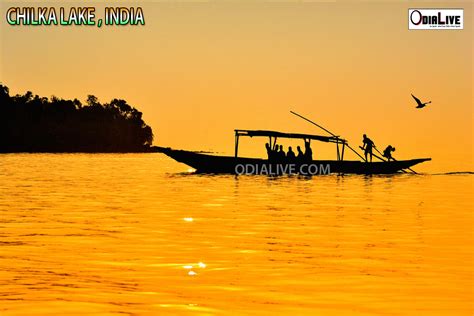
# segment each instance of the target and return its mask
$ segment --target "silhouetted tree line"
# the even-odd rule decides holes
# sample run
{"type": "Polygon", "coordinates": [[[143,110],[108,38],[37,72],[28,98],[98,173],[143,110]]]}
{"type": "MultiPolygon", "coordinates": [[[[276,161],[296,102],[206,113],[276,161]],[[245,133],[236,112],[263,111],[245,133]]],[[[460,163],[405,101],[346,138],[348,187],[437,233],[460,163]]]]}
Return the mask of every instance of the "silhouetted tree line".
{"type": "Polygon", "coordinates": [[[0,152],[133,152],[149,150],[153,140],[152,128],[143,121],[141,112],[131,106],[124,100],[114,99],[109,103],[101,104],[95,96],[89,94],[86,104],[82,104],[79,100],[64,100],[54,96],[50,99],[36,95],[29,91],[22,95],[10,96],[8,87],[0,84],[0,152]]]}

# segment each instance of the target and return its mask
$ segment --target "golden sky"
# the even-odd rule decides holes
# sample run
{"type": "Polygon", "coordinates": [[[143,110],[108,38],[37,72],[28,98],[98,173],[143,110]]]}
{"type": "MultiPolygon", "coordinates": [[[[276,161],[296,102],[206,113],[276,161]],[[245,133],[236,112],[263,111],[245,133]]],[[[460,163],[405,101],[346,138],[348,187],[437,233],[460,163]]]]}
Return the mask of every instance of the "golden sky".
{"type": "MultiPolygon", "coordinates": [[[[8,7],[18,5],[18,1],[2,1],[0,81],[9,86],[12,93],[23,93],[28,90],[41,95],[85,99],[87,94],[94,94],[104,103],[115,97],[125,99],[144,113],[144,118],[156,134],[154,144],[186,149],[209,150],[231,155],[234,147],[233,129],[266,129],[321,134],[325,133],[288,113],[290,109],[299,112],[349,140],[354,147],[360,146],[362,134],[367,133],[381,150],[389,143],[398,149],[393,155],[399,159],[432,157],[434,161],[418,166],[417,170],[431,172],[473,170],[472,74],[473,34],[471,2],[422,2],[410,1],[366,2],[237,1],[181,2],[168,1],[95,2],[99,16],[104,5],[143,6],[146,26],[136,27],[13,27],[7,25],[4,18],[8,7]],[[423,8],[464,7],[464,30],[422,31],[408,30],[408,8],[423,8]],[[416,109],[410,93],[433,103],[422,110],[416,109]]],[[[314,158],[335,158],[335,150],[331,145],[314,143],[314,158]]],[[[243,140],[242,153],[248,155],[265,155],[262,143],[243,140]]],[[[21,4],[59,6],[59,2],[35,1],[21,4]]],[[[85,6],[85,1],[67,3],[76,6],[85,6]]]]}

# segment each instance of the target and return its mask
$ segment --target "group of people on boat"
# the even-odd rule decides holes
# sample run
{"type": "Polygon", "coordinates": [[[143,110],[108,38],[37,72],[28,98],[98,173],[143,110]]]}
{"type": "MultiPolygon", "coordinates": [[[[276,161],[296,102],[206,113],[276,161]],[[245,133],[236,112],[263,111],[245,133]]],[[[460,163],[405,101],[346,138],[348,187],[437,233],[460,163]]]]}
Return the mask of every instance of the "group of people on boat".
{"type": "MultiPolygon", "coordinates": [[[[370,154],[370,162],[372,162],[373,152],[373,148],[376,148],[374,142],[364,134],[363,137],[363,146],[361,146],[361,149],[364,150],[365,159],[368,163],[368,157],[370,154]]],[[[395,160],[392,156],[392,152],[396,151],[394,146],[388,145],[383,152],[383,157],[387,159],[387,161],[395,160]]]]}
{"type": "MultiPolygon", "coordinates": [[[[269,161],[290,163],[291,162],[307,162],[313,160],[312,155],[312,150],[310,145],[310,141],[305,140],[305,151],[303,152],[300,146],[297,146],[297,153],[296,155],[291,146],[288,147],[288,152],[285,153],[283,145],[274,144],[273,149],[269,143],[265,144],[269,161]]],[[[369,157],[371,162],[374,155],[373,150],[376,147],[373,141],[365,134],[363,134],[363,146],[359,146],[364,151],[365,161],[369,163],[369,157]]],[[[388,145],[383,152],[383,157],[388,161],[395,160],[392,156],[392,152],[396,151],[394,146],[388,145]]]]}
{"type": "MultiPolygon", "coordinates": [[[[283,149],[283,145],[274,144],[273,149],[269,143],[265,144],[269,161],[282,162],[298,162],[313,161],[313,151],[311,148],[309,141],[305,140],[304,145],[305,149],[304,153],[298,145],[296,149],[298,153],[296,155],[291,146],[288,147],[288,153],[283,149]]],[[[365,133],[362,138],[362,144],[363,144],[360,148],[364,151],[365,161],[369,161],[372,162],[372,157],[374,156],[373,149],[376,148],[374,143],[365,133]]],[[[396,150],[392,145],[388,145],[383,152],[383,157],[389,161],[396,159],[392,157],[392,153],[396,150]]]]}
{"type": "Polygon", "coordinates": [[[296,155],[291,146],[288,147],[288,151],[286,154],[282,145],[275,144],[273,148],[270,147],[272,146],[268,143],[265,144],[269,161],[280,162],[285,162],[289,163],[294,162],[299,162],[312,161],[312,150],[310,144],[310,142],[305,140],[305,151],[303,152],[300,146],[297,146],[297,153],[296,155]]]}

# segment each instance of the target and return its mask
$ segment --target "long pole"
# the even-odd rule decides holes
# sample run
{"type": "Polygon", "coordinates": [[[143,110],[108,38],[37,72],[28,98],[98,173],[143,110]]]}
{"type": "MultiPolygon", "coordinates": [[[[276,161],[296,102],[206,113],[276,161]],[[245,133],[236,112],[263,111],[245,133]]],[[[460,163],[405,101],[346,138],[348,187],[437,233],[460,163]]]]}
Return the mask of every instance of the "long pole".
{"type": "MultiPolygon", "coordinates": [[[[383,155],[374,145],[375,150],[381,155],[382,155],[382,157],[379,156],[373,153],[372,152],[372,156],[374,156],[380,160],[384,162],[388,162],[386,160],[382,158],[384,156],[383,155]]],[[[400,170],[404,173],[406,173],[408,172],[403,169],[400,170]]],[[[363,147],[359,146],[360,149],[363,149],[363,147]]],[[[393,159],[395,160],[394,157],[393,159]]],[[[414,172],[413,169],[412,171],[414,172]]]]}
{"type": "MultiPolygon", "coordinates": [[[[299,117],[316,126],[325,131],[334,137],[339,137],[337,136],[325,128],[309,119],[293,111],[290,111],[292,114],[299,117]]],[[[367,160],[363,157],[347,143],[346,142],[347,147],[351,150],[364,161],[366,161],[367,160]]]]}
{"type": "Polygon", "coordinates": [[[334,137],[338,137],[337,136],[325,128],[318,124],[312,121],[293,111],[291,111],[289,112],[307,121],[316,126],[325,131],[334,137]]]}
{"type": "MultiPolygon", "coordinates": [[[[372,152],[372,156],[373,156],[384,162],[385,162],[387,161],[383,158],[373,153],[372,152]]],[[[362,150],[363,150],[365,149],[361,146],[358,147],[362,150]]],[[[378,152],[383,156],[378,150],[374,147],[377,151],[378,152]]]]}
{"type": "MultiPolygon", "coordinates": [[[[412,173],[417,174],[418,174],[418,173],[409,167],[407,169],[411,171],[412,173]]],[[[374,145],[375,150],[381,155],[383,156],[383,155],[374,145]]],[[[396,159],[392,157],[393,160],[396,161],[397,161],[396,159]]],[[[403,168],[402,171],[406,173],[406,172],[403,168]]]]}

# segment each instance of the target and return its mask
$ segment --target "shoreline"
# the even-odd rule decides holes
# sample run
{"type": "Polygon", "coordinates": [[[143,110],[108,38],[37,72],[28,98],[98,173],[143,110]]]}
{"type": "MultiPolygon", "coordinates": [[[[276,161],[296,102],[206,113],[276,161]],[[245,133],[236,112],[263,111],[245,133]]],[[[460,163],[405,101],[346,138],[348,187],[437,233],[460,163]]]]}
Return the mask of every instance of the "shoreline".
{"type": "Polygon", "coordinates": [[[30,150],[7,151],[0,150],[0,154],[14,154],[18,153],[18,154],[22,153],[29,154],[41,153],[62,154],[82,153],[91,154],[102,154],[111,153],[109,154],[118,153],[155,153],[159,152],[154,145],[152,147],[136,150],[83,150],[71,151],[63,150],[65,151],[57,150],[59,151],[49,150],[34,150],[28,151],[30,150]]]}

